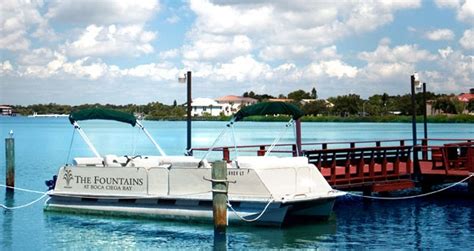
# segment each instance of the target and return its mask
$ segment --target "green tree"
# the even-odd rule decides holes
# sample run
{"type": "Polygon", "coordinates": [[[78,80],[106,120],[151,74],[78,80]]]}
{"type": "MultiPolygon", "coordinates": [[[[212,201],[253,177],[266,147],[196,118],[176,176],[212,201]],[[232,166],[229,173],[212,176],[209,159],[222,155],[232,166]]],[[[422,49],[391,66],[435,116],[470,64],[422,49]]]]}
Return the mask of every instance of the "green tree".
{"type": "Polygon", "coordinates": [[[317,91],[314,87],[313,87],[311,91],[311,98],[316,99],[318,98],[317,91]]]}
{"type": "Polygon", "coordinates": [[[457,114],[458,112],[457,105],[455,101],[455,97],[449,96],[444,96],[437,98],[434,103],[433,106],[434,109],[440,110],[445,113],[452,114],[457,114]]]}
{"type": "Polygon", "coordinates": [[[363,101],[360,97],[359,95],[354,94],[350,94],[348,95],[338,96],[334,98],[329,98],[328,101],[335,105],[332,109],[333,111],[341,116],[352,115],[357,114],[359,111],[359,107],[361,107],[363,103],[363,101]]]}
{"type": "Polygon", "coordinates": [[[328,111],[327,105],[325,101],[323,100],[315,100],[317,101],[309,102],[303,105],[302,109],[305,113],[307,115],[311,115],[316,116],[319,114],[326,114],[328,111]]]}
{"type": "Polygon", "coordinates": [[[300,89],[300,90],[295,91],[291,92],[288,94],[288,98],[298,102],[302,100],[303,99],[311,99],[311,94],[306,92],[305,91],[300,89]]]}
{"type": "Polygon", "coordinates": [[[466,108],[470,113],[474,112],[474,99],[471,99],[468,104],[466,108]]]}

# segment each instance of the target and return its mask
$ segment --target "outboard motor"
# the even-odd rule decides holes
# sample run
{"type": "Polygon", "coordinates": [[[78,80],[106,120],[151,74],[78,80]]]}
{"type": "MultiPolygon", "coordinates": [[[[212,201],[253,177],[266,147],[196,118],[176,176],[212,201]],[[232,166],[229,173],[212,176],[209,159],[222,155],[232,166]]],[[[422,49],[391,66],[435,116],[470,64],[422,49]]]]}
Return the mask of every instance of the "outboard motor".
{"type": "Polygon", "coordinates": [[[48,188],[48,192],[50,190],[52,190],[56,187],[55,186],[57,179],[57,175],[54,175],[52,179],[53,180],[46,180],[45,183],[48,188]]]}

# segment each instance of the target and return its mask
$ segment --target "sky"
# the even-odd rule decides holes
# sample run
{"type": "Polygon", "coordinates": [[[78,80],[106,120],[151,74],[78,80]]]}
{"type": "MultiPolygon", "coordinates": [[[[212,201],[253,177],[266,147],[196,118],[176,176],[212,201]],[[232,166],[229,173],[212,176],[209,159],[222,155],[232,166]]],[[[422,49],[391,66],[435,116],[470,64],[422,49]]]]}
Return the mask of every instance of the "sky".
{"type": "Polygon", "coordinates": [[[76,105],[85,103],[142,104],[153,102],[172,104],[174,100],[184,104],[186,97],[186,85],[177,81],[187,71],[192,71],[193,97],[216,98],[227,95],[241,95],[246,91],[277,96],[301,89],[309,92],[313,87],[317,89],[319,99],[354,93],[366,98],[374,94],[387,93],[391,95],[410,93],[410,75],[417,71],[421,81],[427,83],[427,90],[438,93],[464,93],[474,86],[474,0],[435,0],[431,1],[411,0],[380,1],[284,0],[139,0],[64,0],[2,0],[0,7],[0,104],[24,105],[43,103],[52,103],[76,105]]]}

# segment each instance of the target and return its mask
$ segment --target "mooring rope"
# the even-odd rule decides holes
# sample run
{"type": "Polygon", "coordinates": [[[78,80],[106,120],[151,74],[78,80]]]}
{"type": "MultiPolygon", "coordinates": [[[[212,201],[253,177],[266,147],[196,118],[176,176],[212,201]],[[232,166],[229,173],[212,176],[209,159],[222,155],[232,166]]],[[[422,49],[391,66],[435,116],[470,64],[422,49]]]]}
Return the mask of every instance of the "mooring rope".
{"type": "MultiPolygon", "coordinates": [[[[345,192],[347,195],[352,196],[365,198],[369,199],[388,200],[396,200],[411,199],[429,196],[449,189],[462,183],[466,181],[472,177],[474,177],[474,173],[467,177],[455,183],[448,186],[435,191],[432,191],[427,193],[416,195],[411,196],[391,197],[385,197],[367,196],[349,192],[345,192]]],[[[340,191],[343,192],[345,191],[340,191]]]]}
{"type": "Polygon", "coordinates": [[[3,204],[0,204],[0,208],[1,207],[7,210],[12,210],[24,208],[32,205],[38,202],[48,195],[48,193],[46,192],[37,191],[33,190],[15,187],[8,186],[6,185],[0,184],[0,187],[4,187],[6,188],[18,190],[20,191],[33,193],[42,194],[40,197],[30,202],[23,205],[12,207],[7,206],[3,204]]]}
{"type": "Polygon", "coordinates": [[[6,188],[13,189],[25,192],[35,193],[40,194],[44,194],[45,192],[34,190],[27,189],[16,187],[9,186],[2,184],[0,184],[0,187],[4,187],[6,188]]]}
{"type": "Polygon", "coordinates": [[[18,206],[13,207],[9,207],[5,205],[1,204],[0,203],[0,207],[1,207],[8,210],[12,210],[24,208],[32,205],[36,203],[41,200],[49,194],[45,193],[42,196],[35,200],[26,204],[18,206]]]}
{"type": "Polygon", "coordinates": [[[243,221],[248,222],[252,222],[256,221],[262,217],[263,215],[267,210],[269,206],[274,200],[275,199],[271,198],[270,199],[262,211],[258,216],[253,219],[246,219],[242,216],[238,214],[238,212],[234,209],[230,203],[230,201],[227,201],[227,206],[232,210],[235,215],[243,221]]]}

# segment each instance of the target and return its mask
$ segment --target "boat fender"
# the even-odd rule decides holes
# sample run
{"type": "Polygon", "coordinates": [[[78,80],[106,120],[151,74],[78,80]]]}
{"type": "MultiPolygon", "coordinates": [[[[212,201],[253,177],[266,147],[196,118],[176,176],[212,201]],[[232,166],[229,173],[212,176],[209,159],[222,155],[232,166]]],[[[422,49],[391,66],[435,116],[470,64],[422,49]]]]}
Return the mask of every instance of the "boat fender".
{"type": "Polygon", "coordinates": [[[54,190],[57,178],[57,175],[54,175],[52,179],[53,180],[46,180],[45,183],[48,188],[48,192],[50,190],[54,190]]]}

